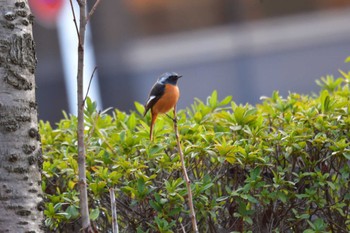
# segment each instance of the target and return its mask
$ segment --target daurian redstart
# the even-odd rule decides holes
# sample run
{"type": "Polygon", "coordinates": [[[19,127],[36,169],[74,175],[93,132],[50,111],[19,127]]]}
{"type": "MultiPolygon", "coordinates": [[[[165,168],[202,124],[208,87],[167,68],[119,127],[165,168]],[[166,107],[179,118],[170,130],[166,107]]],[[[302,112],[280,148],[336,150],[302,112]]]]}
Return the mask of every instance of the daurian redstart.
{"type": "Polygon", "coordinates": [[[157,116],[162,113],[166,113],[170,110],[175,107],[178,101],[180,94],[177,84],[178,79],[182,77],[182,76],[174,72],[168,72],[161,75],[153,86],[151,90],[146,105],[145,103],[145,108],[144,117],[150,108],[152,116],[150,130],[150,140],[154,139],[153,138],[153,129],[157,116]]]}

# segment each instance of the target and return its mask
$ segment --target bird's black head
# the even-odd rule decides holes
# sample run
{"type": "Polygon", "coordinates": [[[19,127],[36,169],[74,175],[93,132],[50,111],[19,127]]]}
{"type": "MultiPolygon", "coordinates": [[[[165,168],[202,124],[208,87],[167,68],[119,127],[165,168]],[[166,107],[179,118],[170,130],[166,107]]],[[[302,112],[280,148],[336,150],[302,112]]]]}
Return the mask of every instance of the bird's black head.
{"type": "Polygon", "coordinates": [[[158,82],[162,84],[170,84],[175,85],[177,84],[177,80],[182,77],[182,76],[174,72],[167,72],[163,74],[158,78],[158,82]]]}

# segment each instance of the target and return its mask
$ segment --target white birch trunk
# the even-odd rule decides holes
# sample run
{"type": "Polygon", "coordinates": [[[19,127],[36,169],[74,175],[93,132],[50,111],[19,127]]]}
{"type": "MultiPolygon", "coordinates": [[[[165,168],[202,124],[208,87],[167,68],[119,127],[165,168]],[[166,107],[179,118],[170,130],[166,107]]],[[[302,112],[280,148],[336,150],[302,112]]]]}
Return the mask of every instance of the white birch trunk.
{"type": "Polygon", "coordinates": [[[30,11],[27,0],[0,0],[0,232],[42,232],[43,215],[42,211],[43,207],[43,203],[40,172],[42,160],[37,120],[37,106],[35,96],[35,80],[34,73],[36,66],[36,59],[32,31],[32,25],[33,17],[30,11]]]}

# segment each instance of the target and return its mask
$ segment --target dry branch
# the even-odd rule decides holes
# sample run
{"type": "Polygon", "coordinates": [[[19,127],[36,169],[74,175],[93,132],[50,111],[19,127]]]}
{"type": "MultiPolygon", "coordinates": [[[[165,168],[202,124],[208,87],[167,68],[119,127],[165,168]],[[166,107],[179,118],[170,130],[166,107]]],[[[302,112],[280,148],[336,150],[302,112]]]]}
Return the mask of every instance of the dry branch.
{"type": "Polygon", "coordinates": [[[195,233],[199,233],[198,228],[196,220],[196,216],[195,211],[193,205],[193,199],[191,187],[191,182],[188,176],[183,153],[180,142],[178,128],[177,122],[176,105],[174,108],[174,129],[177,143],[178,151],[179,153],[182,166],[183,173],[186,184],[187,189],[188,193],[188,203],[190,210],[190,214],[192,225],[193,230],[195,233]]]}
{"type": "Polygon", "coordinates": [[[110,188],[109,192],[110,192],[111,205],[112,219],[112,232],[115,233],[119,233],[119,230],[117,222],[117,215],[116,202],[115,197],[114,188],[110,188]]]}

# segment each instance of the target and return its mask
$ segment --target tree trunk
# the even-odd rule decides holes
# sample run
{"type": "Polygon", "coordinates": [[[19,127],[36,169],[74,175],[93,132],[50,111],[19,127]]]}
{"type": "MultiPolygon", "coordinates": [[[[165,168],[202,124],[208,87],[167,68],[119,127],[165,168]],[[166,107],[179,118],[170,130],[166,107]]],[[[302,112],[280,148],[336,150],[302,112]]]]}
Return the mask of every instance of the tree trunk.
{"type": "Polygon", "coordinates": [[[43,202],[41,186],[41,178],[40,173],[42,160],[37,120],[37,106],[35,98],[35,80],[34,73],[36,66],[36,59],[32,31],[32,25],[33,17],[30,12],[27,0],[0,0],[0,232],[43,232],[42,228],[43,218],[43,202]]]}
{"type": "Polygon", "coordinates": [[[84,64],[84,51],[86,23],[86,0],[78,0],[79,7],[80,11],[79,29],[78,60],[77,84],[78,122],[78,130],[77,134],[78,138],[78,159],[79,181],[79,189],[80,205],[80,209],[82,224],[82,232],[92,232],[90,220],[89,216],[88,199],[87,191],[86,172],[85,152],[84,137],[84,94],[83,90],[84,64]]]}

